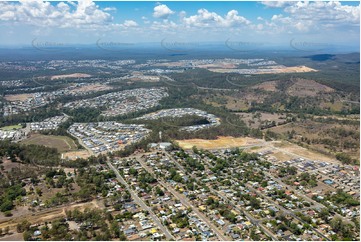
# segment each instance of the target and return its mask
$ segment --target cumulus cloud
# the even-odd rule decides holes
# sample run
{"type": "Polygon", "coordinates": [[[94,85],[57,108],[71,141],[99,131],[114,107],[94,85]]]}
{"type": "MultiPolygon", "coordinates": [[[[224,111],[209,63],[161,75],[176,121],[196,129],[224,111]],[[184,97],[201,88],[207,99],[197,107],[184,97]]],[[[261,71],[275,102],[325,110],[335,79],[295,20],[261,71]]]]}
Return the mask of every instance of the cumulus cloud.
{"type": "Polygon", "coordinates": [[[15,2],[2,2],[0,5],[0,21],[32,25],[42,27],[56,27],[65,28],[69,27],[76,28],[94,28],[106,25],[112,22],[113,18],[110,14],[105,11],[100,9],[94,2],[87,0],[80,1],[76,4],[71,2],[64,3],[63,1],[53,6],[50,2],[22,0],[17,3],[15,2]]]}
{"type": "Polygon", "coordinates": [[[171,15],[175,13],[175,12],[171,10],[168,6],[164,4],[161,4],[157,6],[154,9],[153,16],[156,18],[161,18],[165,19],[169,17],[171,15]]]}
{"type": "Polygon", "coordinates": [[[196,15],[195,15],[188,17],[184,17],[183,20],[184,23],[189,26],[204,27],[232,27],[236,26],[247,25],[251,23],[251,22],[242,16],[238,15],[238,11],[234,10],[229,11],[224,17],[221,16],[214,12],[210,12],[206,9],[199,9],[196,15]]]}
{"type": "Polygon", "coordinates": [[[152,31],[153,30],[160,31],[175,31],[179,26],[174,22],[167,19],[162,20],[164,21],[154,21],[151,26],[152,31]]]}
{"type": "Polygon", "coordinates": [[[318,2],[298,2],[285,8],[284,11],[290,14],[296,19],[303,19],[316,21],[323,22],[336,22],[340,23],[346,22],[358,24],[360,20],[360,6],[355,6],[343,5],[339,2],[334,1],[326,2],[316,1],[318,2]]]}
{"type": "Polygon", "coordinates": [[[313,31],[313,32],[330,30],[340,28],[344,26],[350,27],[355,26],[359,26],[360,18],[360,6],[356,6],[344,5],[339,2],[334,1],[326,2],[321,1],[311,2],[303,2],[300,1],[296,2],[290,2],[286,3],[274,2],[263,2],[266,6],[273,7],[282,7],[284,14],[273,15],[270,21],[266,21],[266,25],[276,32],[286,32],[290,33],[299,32],[308,32],[313,31]]]}
{"type": "Polygon", "coordinates": [[[268,7],[273,8],[281,8],[289,5],[293,3],[292,1],[263,1],[262,4],[268,7]]]}
{"type": "Polygon", "coordinates": [[[125,20],[123,24],[121,25],[124,27],[128,27],[126,28],[131,27],[137,27],[138,26],[137,22],[136,22],[132,20],[125,20]]]}

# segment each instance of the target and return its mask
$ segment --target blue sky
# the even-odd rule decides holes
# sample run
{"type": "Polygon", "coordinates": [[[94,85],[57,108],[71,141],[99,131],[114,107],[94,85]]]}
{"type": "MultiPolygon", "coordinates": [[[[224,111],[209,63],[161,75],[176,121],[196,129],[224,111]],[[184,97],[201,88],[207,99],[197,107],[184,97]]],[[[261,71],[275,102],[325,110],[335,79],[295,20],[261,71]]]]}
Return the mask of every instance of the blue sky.
{"type": "Polygon", "coordinates": [[[204,1],[194,2],[117,2],[111,1],[93,2],[89,0],[84,0],[80,2],[47,2],[26,0],[17,2],[0,2],[0,45],[30,45],[34,40],[57,44],[92,44],[99,40],[111,42],[159,42],[165,39],[182,42],[223,42],[229,40],[248,42],[260,42],[270,45],[285,45],[296,38],[299,44],[305,41],[326,44],[338,44],[350,46],[358,46],[360,31],[360,2],[305,2],[301,1],[283,2],[208,2],[204,1]]]}
{"type": "MultiPolygon", "coordinates": [[[[118,9],[114,16],[119,20],[131,18],[137,19],[139,20],[143,16],[151,17],[153,12],[154,7],[159,3],[162,3],[166,5],[171,9],[177,12],[185,11],[190,14],[196,14],[198,9],[206,8],[208,10],[212,12],[216,12],[221,15],[225,14],[229,11],[233,9],[238,10],[241,15],[251,19],[256,20],[258,16],[262,16],[270,18],[275,14],[280,12],[276,9],[272,8],[268,8],[259,2],[236,2],[232,1],[228,2],[203,1],[195,2],[178,2],[180,1],[172,2],[152,2],[96,2],[99,6],[104,7],[114,7],[118,9]]],[[[170,19],[177,19],[177,15],[173,15],[170,19]]],[[[350,3],[357,5],[356,1],[350,3]]]]}

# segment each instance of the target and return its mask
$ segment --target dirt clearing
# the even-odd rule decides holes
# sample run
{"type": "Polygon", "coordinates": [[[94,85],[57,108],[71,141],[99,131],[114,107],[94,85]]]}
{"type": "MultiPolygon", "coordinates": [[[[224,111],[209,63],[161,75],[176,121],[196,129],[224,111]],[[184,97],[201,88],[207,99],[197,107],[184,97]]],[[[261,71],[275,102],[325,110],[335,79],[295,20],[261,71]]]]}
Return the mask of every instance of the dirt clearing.
{"type": "Polygon", "coordinates": [[[201,149],[215,149],[230,148],[244,146],[251,145],[255,145],[259,143],[263,142],[263,140],[253,138],[245,137],[239,137],[237,138],[229,136],[221,136],[214,140],[196,139],[180,140],[176,140],[183,149],[190,149],[194,146],[201,149]]]}
{"type": "Polygon", "coordinates": [[[30,98],[32,98],[35,96],[32,94],[17,94],[13,95],[4,95],[6,96],[4,98],[8,101],[12,102],[13,101],[24,101],[30,98]]]}
{"type": "Polygon", "coordinates": [[[57,75],[51,76],[51,80],[59,79],[68,78],[86,78],[91,77],[91,75],[82,73],[75,73],[71,74],[57,75]]]}
{"type": "Polygon", "coordinates": [[[260,89],[262,90],[274,92],[277,91],[277,81],[266,81],[268,82],[264,82],[260,84],[255,85],[250,88],[254,89],[260,89]]]}
{"type": "Polygon", "coordinates": [[[89,151],[85,150],[80,150],[78,151],[74,151],[66,152],[62,154],[64,159],[74,160],[78,158],[85,158],[83,159],[90,157],[91,155],[89,151]]]}
{"type": "Polygon", "coordinates": [[[63,207],[54,208],[38,212],[34,212],[28,211],[28,213],[20,216],[18,217],[13,217],[0,220],[0,228],[4,229],[4,228],[8,226],[10,227],[10,231],[16,229],[16,225],[22,221],[27,220],[33,224],[42,223],[66,216],[65,211],[67,210],[71,210],[78,209],[82,211],[86,208],[94,208],[103,209],[104,207],[100,201],[94,200],[90,202],[69,205],[61,206],[63,207]]]}
{"type": "Polygon", "coordinates": [[[100,84],[94,84],[92,85],[88,85],[79,87],[74,89],[69,92],[73,94],[80,93],[84,93],[97,91],[101,91],[108,90],[112,89],[112,87],[106,85],[100,84]]]}
{"type": "Polygon", "coordinates": [[[314,151],[309,150],[300,146],[288,142],[282,141],[274,141],[276,142],[271,142],[272,146],[277,150],[287,155],[297,157],[302,157],[306,158],[310,160],[329,161],[329,162],[340,163],[333,158],[314,151]]]}

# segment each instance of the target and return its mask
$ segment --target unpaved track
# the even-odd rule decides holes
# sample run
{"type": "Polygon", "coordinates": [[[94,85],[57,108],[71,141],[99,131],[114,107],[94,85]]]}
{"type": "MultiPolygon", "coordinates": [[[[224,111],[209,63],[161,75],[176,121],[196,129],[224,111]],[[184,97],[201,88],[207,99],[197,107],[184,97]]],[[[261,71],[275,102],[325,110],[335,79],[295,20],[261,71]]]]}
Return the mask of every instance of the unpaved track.
{"type": "Polygon", "coordinates": [[[94,200],[90,202],[89,202],[74,204],[68,204],[55,208],[46,209],[42,211],[35,212],[29,211],[24,214],[19,214],[12,217],[6,218],[0,220],[0,228],[4,229],[5,227],[9,226],[10,230],[17,227],[16,226],[16,225],[24,220],[28,220],[30,223],[34,224],[41,223],[46,221],[50,221],[57,218],[64,217],[66,216],[65,211],[68,210],[73,210],[77,208],[79,209],[87,207],[93,208],[97,208],[101,207],[99,204],[100,201],[94,200]]]}

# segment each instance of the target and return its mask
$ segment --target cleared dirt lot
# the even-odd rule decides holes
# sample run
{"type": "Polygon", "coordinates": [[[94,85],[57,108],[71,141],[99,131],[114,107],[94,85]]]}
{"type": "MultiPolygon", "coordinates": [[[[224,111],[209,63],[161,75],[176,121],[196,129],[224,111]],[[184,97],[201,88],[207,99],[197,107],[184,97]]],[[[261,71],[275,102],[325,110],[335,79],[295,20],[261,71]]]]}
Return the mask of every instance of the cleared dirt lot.
{"type": "Polygon", "coordinates": [[[17,94],[13,95],[5,95],[4,99],[5,98],[8,101],[24,101],[30,98],[34,97],[34,95],[32,94],[17,94]]]}
{"type": "Polygon", "coordinates": [[[84,78],[91,77],[91,75],[82,73],[75,73],[71,74],[57,75],[51,76],[51,80],[66,78],[84,78]]]}
{"type": "Polygon", "coordinates": [[[50,221],[57,218],[65,217],[65,211],[70,210],[78,209],[82,211],[86,208],[96,208],[103,209],[104,207],[101,201],[93,200],[94,201],[82,203],[69,205],[65,205],[61,207],[48,209],[43,211],[37,212],[26,211],[21,215],[3,219],[0,220],[0,228],[4,229],[5,227],[10,226],[10,231],[16,229],[16,225],[22,221],[27,220],[33,224],[42,223],[46,221],[50,221]]]}
{"type": "Polygon", "coordinates": [[[1,237],[0,236],[0,241],[24,241],[22,233],[15,233],[17,232],[13,233],[12,234],[1,237]]]}
{"type": "Polygon", "coordinates": [[[55,148],[60,152],[75,150],[77,149],[77,146],[74,141],[70,138],[66,136],[59,136],[47,135],[37,134],[33,134],[28,138],[20,143],[29,144],[43,145],[48,147],[55,148]]]}
{"type": "Polygon", "coordinates": [[[63,153],[63,158],[67,159],[74,160],[78,158],[87,158],[91,156],[90,152],[86,150],[80,150],[78,151],[72,151],[63,153]]]}
{"type": "Polygon", "coordinates": [[[70,91],[70,93],[80,93],[96,91],[102,91],[112,89],[112,87],[106,85],[100,84],[96,84],[92,85],[89,85],[76,88],[70,91]]]}
{"type": "Polygon", "coordinates": [[[287,155],[292,156],[294,155],[295,157],[299,156],[300,157],[304,157],[311,160],[316,160],[334,162],[338,163],[335,159],[329,156],[327,156],[317,152],[309,150],[300,146],[288,142],[282,141],[275,141],[270,143],[272,148],[272,145],[275,149],[287,155]]]}
{"type": "Polygon", "coordinates": [[[267,91],[271,91],[273,92],[277,91],[277,81],[266,81],[268,82],[264,82],[260,84],[255,85],[250,88],[254,89],[259,89],[267,91]]]}
{"type": "Polygon", "coordinates": [[[214,140],[196,139],[181,140],[177,140],[178,144],[184,149],[190,149],[194,146],[201,149],[210,149],[229,148],[251,145],[255,145],[258,143],[263,142],[263,140],[253,138],[245,137],[239,137],[237,138],[229,136],[221,136],[214,140]]]}
{"type": "Polygon", "coordinates": [[[269,74],[290,73],[296,73],[313,72],[317,72],[317,70],[304,66],[296,66],[292,67],[280,66],[267,66],[267,68],[263,67],[262,69],[262,67],[258,69],[252,68],[245,69],[241,69],[233,68],[235,69],[221,68],[208,68],[209,71],[221,73],[231,73],[238,72],[242,73],[246,70],[251,70],[253,75],[254,74],[269,74]]]}

